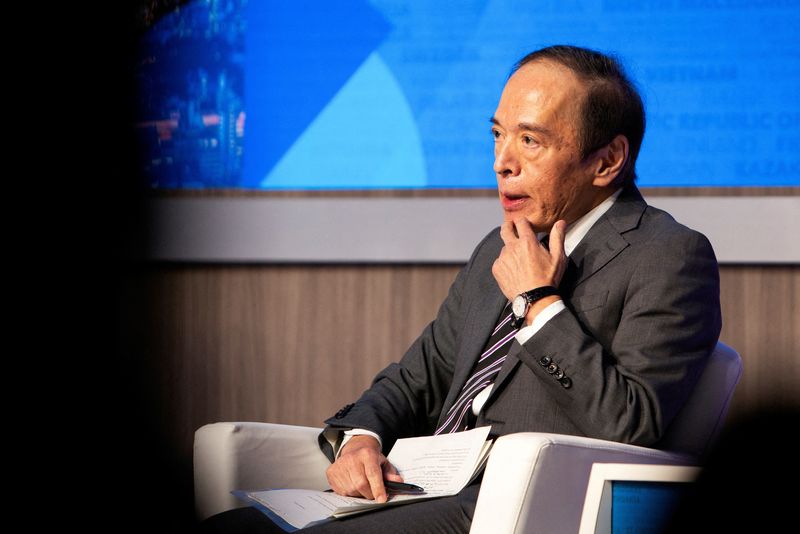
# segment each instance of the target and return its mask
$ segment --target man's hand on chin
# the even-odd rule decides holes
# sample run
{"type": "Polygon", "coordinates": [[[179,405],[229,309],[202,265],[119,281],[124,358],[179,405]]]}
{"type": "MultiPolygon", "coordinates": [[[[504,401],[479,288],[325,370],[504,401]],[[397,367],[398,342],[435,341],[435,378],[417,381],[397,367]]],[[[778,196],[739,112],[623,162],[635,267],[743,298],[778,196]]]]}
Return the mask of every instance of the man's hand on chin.
{"type": "MultiPolygon", "coordinates": [[[[500,235],[505,245],[493,265],[492,272],[503,294],[510,300],[522,293],[539,287],[548,286],[558,287],[567,265],[567,260],[564,250],[566,222],[562,220],[557,221],[553,226],[549,235],[549,250],[542,246],[529,222],[524,217],[502,223],[500,235]]],[[[534,316],[546,306],[560,298],[552,295],[534,303],[528,313],[527,325],[534,316]]]]}
{"type": "Polygon", "coordinates": [[[381,503],[387,501],[387,494],[383,481],[385,479],[398,482],[404,481],[396,470],[381,452],[379,443],[375,438],[365,435],[359,435],[351,438],[343,448],[335,462],[327,469],[326,474],[329,484],[336,494],[373,499],[381,503]]]}

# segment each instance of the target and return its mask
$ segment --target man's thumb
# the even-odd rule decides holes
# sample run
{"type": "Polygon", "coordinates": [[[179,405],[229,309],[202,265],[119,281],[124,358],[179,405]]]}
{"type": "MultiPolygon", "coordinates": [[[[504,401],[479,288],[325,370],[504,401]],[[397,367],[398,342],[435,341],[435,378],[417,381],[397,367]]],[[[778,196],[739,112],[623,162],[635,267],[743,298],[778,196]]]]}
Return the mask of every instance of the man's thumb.
{"type": "Polygon", "coordinates": [[[550,233],[548,247],[552,254],[556,254],[560,256],[564,251],[564,244],[566,224],[565,220],[559,220],[554,224],[550,233]]]}
{"type": "Polygon", "coordinates": [[[403,477],[399,474],[394,466],[388,461],[383,464],[382,468],[385,479],[397,482],[403,482],[403,477]]]}

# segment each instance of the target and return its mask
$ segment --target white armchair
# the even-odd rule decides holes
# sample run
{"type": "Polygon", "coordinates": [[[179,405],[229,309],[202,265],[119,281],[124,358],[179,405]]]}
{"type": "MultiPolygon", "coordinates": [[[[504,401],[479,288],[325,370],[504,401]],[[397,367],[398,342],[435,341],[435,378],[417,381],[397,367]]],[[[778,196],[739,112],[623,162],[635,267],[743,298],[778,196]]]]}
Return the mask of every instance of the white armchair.
{"type": "MultiPolygon", "coordinates": [[[[728,346],[718,343],[692,395],[656,448],[647,448],[576,436],[536,433],[520,433],[503,436],[496,440],[485,471],[470,533],[574,533],[578,531],[587,484],[593,463],[696,465],[701,455],[709,448],[721,427],[734,389],[741,375],[742,365],[739,355],[728,346]]],[[[319,448],[317,440],[320,428],[248,422],[227,422],[205,425],[196,431],[194,447],[194,475],[196,511],[199,520],[244,504],[229,493],[235,489],[251,490],[286,487],[324,490],[328,488],[325,472],[329,462],[319,448]]]]}

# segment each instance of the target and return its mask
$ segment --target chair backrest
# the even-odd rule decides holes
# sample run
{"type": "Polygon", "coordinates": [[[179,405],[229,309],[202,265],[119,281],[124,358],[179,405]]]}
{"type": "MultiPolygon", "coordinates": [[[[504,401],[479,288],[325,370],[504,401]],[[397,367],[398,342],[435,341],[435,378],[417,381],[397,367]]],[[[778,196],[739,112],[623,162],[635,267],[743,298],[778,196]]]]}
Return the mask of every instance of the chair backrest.
{"type": "Polygon", "coordinates": [[[656,446],[658,449],[683,452],[699,457],[703,456],[711,447],[723,424],[735,388],[742,374],[742,362],[738,352],[723,343],[718,342],[697,384],[685,405],[676,416],[663,437],[656,446]]]}

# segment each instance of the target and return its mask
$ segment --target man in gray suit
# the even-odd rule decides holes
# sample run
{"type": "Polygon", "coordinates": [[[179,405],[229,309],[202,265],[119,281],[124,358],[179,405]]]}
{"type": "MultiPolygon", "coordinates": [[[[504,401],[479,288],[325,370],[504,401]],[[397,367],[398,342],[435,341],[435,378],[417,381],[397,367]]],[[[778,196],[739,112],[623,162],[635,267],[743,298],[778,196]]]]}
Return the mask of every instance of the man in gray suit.
{"type": "MultiPolygon", "coordinates": [[[[468,263],[459,273],[437,315],[402,358],[379,373],[371,387],[356,401],[329,419],[319,442],[332,460],[327,479],[336,493],[386,500],[385,480],[402,480],[384,456],[396,439],[490,425],[493,436],[529,431],[580,435],[643,445],[655,445],[686,400],[718,338],[720,323],[718,266],[707,238],[681,225],[664,212],[647,206],[634,184],[636,159],[646,125],[641,99],[616,62],[598,52],[559,45],[534,52],[519,61],[505,87],[491,122],[499,194],[505,221],[478,245],[468,263]]],[[[467,532],[479,490],[479,481],[453,497],[390,508],[310,529],[328,532],[467,532]]]]}

